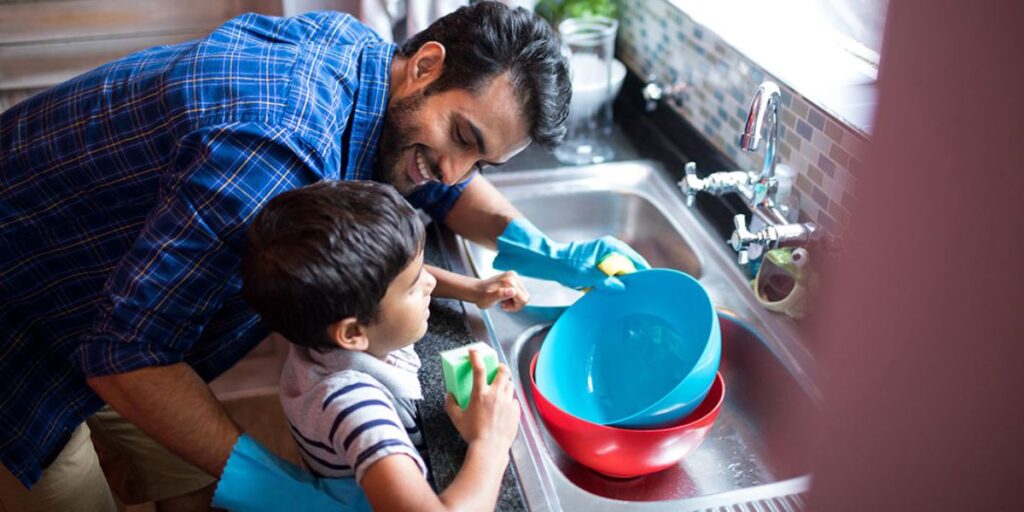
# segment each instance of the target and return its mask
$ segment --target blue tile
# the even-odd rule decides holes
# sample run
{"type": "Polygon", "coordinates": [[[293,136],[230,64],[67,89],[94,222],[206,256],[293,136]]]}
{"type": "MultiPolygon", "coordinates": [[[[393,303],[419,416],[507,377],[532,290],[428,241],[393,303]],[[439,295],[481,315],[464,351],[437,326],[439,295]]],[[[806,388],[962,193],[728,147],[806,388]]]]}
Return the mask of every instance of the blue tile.
{"type": "Polygon", "coordinates": [[[731,145],[726,146],[726,151],[729,156],[735,161],[738,157],[738,151],[735,146],[730,144],[731,145]]]}
{"type": "Polygon", "coordinates": [[[703,32],[701,28],[699,27],[694,27],[693,31],[693,35],[695,39],[701,40],[703,37],[703,32]]]}
{"type": "Polygon", "coordinates": [[[837,225],[836,221],[829,215],[827,214],[825,210],[820,210],[818,213],[818,222],[822,227],[825,230],[829,232],[835,233],[837,225]]]}
{"type": "Polygon", "coordinates": [[[741,120],[742,122],[746,122],[746,119],[748,115],[748,110],[742,108],[738,108],[736,112],[737,116],[737,118],[741,120]]]}
{"type": "Polygon", "coordinates": [[[699,45],[694,45],[694,49],[699,56],[703,57],[705,54],[705,49],[699,45]]]}
{"type": "Polygon", "coordinates": [[[812,136],[812,127],[802,120],[797,119],[796,131],[805,139],[810,141],[812,136]]]}
{"type": "Polygon", "coordinates": [[[818,165],[829,177],[834,177],[835,173],[836,166],[834,162],[833,162],[823,154],[819,154],[818,165]]]}
{"type": "Polygon", "coordinates": [[[740,103],[743,104],[747,103],[747,100],[744,94],[744,92],[737,88],[730,89],[730,95],[740,103]]]}
{"type": "Polygon", "coordinates": [[[791,106],[792,102],[792,95],[788,92],[786,90],[782,90],[781,93],[782,102],[784,106],[789,107],[791,106]]]}
{"type": "Polygon", "coordinates": [[[724,95],[721,90],[716,88],[712,92],[713,97],[719,102],[724,102],[724,95]]]}
{"type": "Polygon", "coordinates": [[[718,116],[723,120],[727,119],[728,115],[726,111],[723,107],[718,107],[717,112],[718,116]]]}
{"type": "Polygon", "coordinates": [[[755,68],[751,70],[751,76],[753,79],[753,81],[759,84],[764,80],[764,73],[760,70],[755,68]]]}
{"type": "Polygon", "coordinates": [[[716,131],[720,131],[720,130],[722,126],[722,121],[719,117],[715,116],[717,117],[712,117],[710,120],[711,125],[713,125],[716,131]]]}
{"type": "Polygon", "coordinates": [[[676,33],[677,39],[681,42],[686,42],[687,38],[683,31],[682,33],[682,31],[676,33]]]}
{"type": "Polygon", "coordinates": [[[828,196],[817,186],[812,186],[812,197],[817,204],[823,209],[828,209],[829,200],[828,196]]]}
{"type": "Polygon", "coordinates": [[[825,118],[815,109],[811,108],[808,113],[808,122],[820,131],[824,131],[825,118]]]}
{"type": "Polygon", "coordinates": [[[862,165],[862,161],[856,158],[851,157],[849,165],[848,170],[852,175],[856,176],[861,173],[862,165]]]}
{"type": "Polygon", "coordinates": [[[849,192],[843,191],[841,200],[840,204],[848,211],[853,209],[854,202],[854,198],[849,192]]]}
{"type": "Polygon", "coordinates": [[[709,137],[713,137],[715,130],[713,126],[709,123],[705,123],[703,129],[705,135],[709,137]]]}

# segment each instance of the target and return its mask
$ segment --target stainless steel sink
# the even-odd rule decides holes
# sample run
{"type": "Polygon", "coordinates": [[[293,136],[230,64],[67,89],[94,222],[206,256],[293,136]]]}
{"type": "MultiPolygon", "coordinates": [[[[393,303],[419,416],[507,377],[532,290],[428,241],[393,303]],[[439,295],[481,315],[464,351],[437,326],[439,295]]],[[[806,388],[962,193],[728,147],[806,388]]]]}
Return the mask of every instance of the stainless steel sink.
{"type": "MultiPolygon", "coordinates": [[[[517,372],[519,400],[526,406],[512,456],[530,510],[602,511],[639,510],[800,510],[810,481],[803,468],[791,467],[784,453],[793,441],[785,420],[816,406],[818,391],[811,378],[814,361],[803,347],[793,323],[758,306],[745,279],[733,263],[734,257],[697,214],[684,206],[682,198],[657,162],[640,161],[492,175],[488,178],[514,205],[553,239],[567,241],[613,235],[633,245],[654,266],[676,268],[700,279],[721,312],[723,335],[722,371],[727,385],[723,411],[705,442],[678,465],[656,474],[632,479],[615,479],[598,474],[569,459],[547,433],[530,399],[528,367],[554,317],[551,308],[534,308],[511,315],[496,308],[483,311],[466,304],[468,318],[475,337],[495,345],[502,360],[517,372]]],[[[494,252],[448,233],[444,244],[451,266],[483,276],[493,275],[494,252]]],[[[580,294],[553,283],[527,279],[534,307],[570,305],[580,294]]]]}

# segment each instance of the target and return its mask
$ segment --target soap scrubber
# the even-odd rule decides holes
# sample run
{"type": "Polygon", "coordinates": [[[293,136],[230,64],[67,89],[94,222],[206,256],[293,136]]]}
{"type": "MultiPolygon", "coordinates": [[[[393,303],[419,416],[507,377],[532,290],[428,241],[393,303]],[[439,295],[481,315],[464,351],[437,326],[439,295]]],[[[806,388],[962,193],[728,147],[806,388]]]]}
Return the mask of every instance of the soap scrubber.
{"type": "Polygon", "coordinates": [[[476,350],[483,360],[486,371],[488,384],[493,382],[498,368],[498,359],[495,350],[485,342],[477,342],[462,347],[442,352],[441,357],[446,391],[453,394],[459,406],[464,409],[468,406],[472,392],[473,384],[472,366],[469,357],[469,349],[476,350]]]}

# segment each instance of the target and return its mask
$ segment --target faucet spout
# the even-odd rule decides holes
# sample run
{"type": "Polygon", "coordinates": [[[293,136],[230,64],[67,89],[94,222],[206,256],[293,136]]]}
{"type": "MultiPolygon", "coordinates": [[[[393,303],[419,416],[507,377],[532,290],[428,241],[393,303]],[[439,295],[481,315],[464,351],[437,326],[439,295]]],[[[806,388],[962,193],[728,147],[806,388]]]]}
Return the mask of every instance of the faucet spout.
{"type": "Polygon", "coordinates": [[[747,119],[739,141],[740,149],[751,152],[759,150],[763,132],[767,130],[764,159],[761,173],[757,182],[765,189],[762,194],[767,195],[767,188],[771,186],[774,176],[775,159],[779,119],[779,103],[781,99],[781,93],[779,87],[773,82],[767,81],[760,84],[756,90],[751,103],[747,119]]]}

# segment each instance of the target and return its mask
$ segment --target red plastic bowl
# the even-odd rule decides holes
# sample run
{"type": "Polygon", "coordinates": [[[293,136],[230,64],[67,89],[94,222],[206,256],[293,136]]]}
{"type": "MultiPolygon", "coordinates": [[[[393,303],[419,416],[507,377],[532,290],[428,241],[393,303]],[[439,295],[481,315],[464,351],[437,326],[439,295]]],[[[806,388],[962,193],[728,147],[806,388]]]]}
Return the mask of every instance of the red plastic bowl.
{"type": "Polygon", "coordinates": [[[531,363],[530,371],[532,395],[541,419],[549,432],[566,454],[581,464],[605,475],[620,478],[631,478],[661,471],[674,465],[700,445],[718,417],[724,397],[725,387],[721,372],[717,373],[711,388],[703,402],[688,416],[675,425],[656,429],[626,429],[592,423],[569,414],[551,403],[539,391],[534,378],[534,370],[537,360],[536,354],[531,363]]]}

